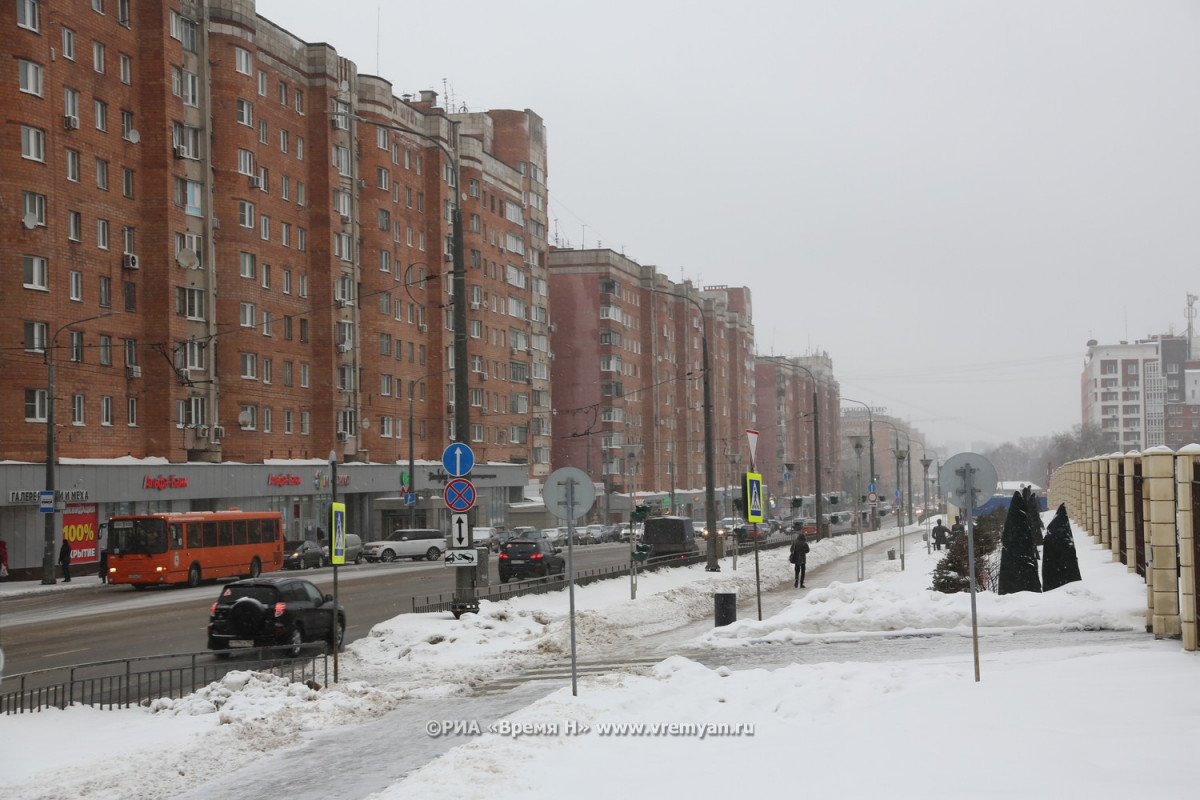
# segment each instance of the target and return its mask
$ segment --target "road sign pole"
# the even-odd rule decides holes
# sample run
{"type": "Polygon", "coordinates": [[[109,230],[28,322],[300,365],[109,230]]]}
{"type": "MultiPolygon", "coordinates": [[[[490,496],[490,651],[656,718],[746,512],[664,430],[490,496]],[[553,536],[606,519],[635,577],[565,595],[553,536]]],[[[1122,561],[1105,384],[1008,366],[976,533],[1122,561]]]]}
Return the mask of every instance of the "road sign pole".
{"type": "Polygon", "coordinates": [[[568,479],[566,486],[566,496],[568,512],[568,557],[567,561],[569,601],[572,689],[572,695],[577,697],[577,660],[575,610],[573,554],[573,544],[575,536],[575,518],[577,511],[575,492],[576,484],[575,479],[568,479]]]}
{"type": "Polygon", "coordinates": [[[968,462],[962,470],[966,498],[968,503],[967,526],[967,536],[971,599],[972,632],[975,676],[975,681],[980,682],[980,666],[976,598],[976,574],[974,536],[974,517],[973,510],[975,506],[974,477],[975,471],[968,462]]]}

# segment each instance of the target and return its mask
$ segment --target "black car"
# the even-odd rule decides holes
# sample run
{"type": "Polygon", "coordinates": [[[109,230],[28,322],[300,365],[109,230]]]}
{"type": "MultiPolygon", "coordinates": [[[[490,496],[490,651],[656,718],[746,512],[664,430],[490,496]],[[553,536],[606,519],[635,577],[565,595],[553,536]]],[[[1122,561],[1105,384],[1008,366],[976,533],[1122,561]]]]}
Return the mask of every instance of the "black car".
{"type": "MultiPolygon", "coordinates": [[[[232,648],[291,645],[291,655],[298,655],[303,643],[323,641],[332,649],[334,632],[335,605],[331,595],[324,594],[310,581],[293,577],[261,577],[235,581],[224,586],[218,599],[211,607],[208,629],[208,650],[226,651],[232,648]]],[[[336,608],[339,642],[343,641],[346,624],[345,610],[339,604],[336,608]]]]}
{"type": "Polygon", "coordinates": [[[304,541],[285,541],[283,565],[284,569],[302,569],[324,567],[327,563],[328,557],[322,547],[315,542],[308,540],[304,541]]]}
{"type": "Polygon", "coordinates": [[[498,569],[500,582],[506,583],[513,579],[540,578],[565,574],[566,562],[560,554],[561,550],[554,547],[546,538],[512,539],[504,543],[498,556],[498,569]]]}

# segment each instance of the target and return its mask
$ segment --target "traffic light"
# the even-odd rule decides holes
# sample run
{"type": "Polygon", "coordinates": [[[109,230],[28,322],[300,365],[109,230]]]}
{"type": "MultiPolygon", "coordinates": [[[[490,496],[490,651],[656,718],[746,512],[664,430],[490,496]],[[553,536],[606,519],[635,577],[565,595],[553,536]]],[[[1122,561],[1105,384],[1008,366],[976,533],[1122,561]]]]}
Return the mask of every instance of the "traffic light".
{"type": "Polygon", "coordinates": [[[653,545],[644,543],[639,543],[635,545],[630,557],[637,562],[645,562],[653,549],[653,545]]]}
{"type": "Polygon", "coordinates": [[[636,505],[630,515],[631,522],[638,522],[645,521],[649,515],[650,510],[648,505],[636,505]]]}
{"type": "Polygon", "coordinates": [[[798,497],[793,497],[791,500],[791,508],[800,508],[803,503],[802,499],[798,497]]]}
{"type": "Polygon", "coordinates": [[[829,501],[831,505],[836,505],[839,503],[840,497],[838,494],[829,494],[829,501]]]}

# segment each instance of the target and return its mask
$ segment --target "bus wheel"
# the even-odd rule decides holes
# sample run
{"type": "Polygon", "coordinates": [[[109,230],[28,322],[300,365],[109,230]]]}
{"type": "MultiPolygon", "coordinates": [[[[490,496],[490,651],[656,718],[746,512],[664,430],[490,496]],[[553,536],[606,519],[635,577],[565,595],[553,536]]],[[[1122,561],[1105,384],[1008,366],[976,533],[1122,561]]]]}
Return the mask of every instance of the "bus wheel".
{"type": "Polygon", "coordinates": [[[198,565],[193,564],[190,568],[188,574],[187,585],[192,588],[196,587],[199,585],[201,578],[201,573],[198,565]]]}
{"type": "Polygon", "coordinates": [[[253,579],[258,577],[261,573],[261,562],[256,556],[252,561],[250,567],[250,572],[249,577],[253,579]]]}
{"type": "Polygon", "coordinates": [[[131,584],[135,591],[144,591],[148,585],[139,583],[131,584]]]}

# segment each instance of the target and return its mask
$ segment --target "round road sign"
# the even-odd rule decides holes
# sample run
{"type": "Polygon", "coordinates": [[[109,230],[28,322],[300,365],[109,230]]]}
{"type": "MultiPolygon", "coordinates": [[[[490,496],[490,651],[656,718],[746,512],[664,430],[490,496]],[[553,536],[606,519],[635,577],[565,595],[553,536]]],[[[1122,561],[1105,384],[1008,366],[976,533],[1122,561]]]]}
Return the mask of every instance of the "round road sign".
{"type": "Polygon", "coordinates": [[[444,493],[444,498],[447,506],[451,511],[462,513],[472,508],[476,500],[476,491],[472,482],[464,478],[455,478],[447,483],[444,493]]]}
{"type": "Polygon", "coordinates": [[[998,482],[995,468],[987,458],[973,452],[964,452],[953,456],[944,463],[939,474],[940,483],[946,493],[948,501],[959,508],[972,510],[983,505],[995,493],[998,482]],[[973,497],[967,498],[965,476],[968,469],[972,478],[973,497]]]}
{"type": "Polygon", "coordinates": [[[878,496],[875,491],[871,491],[868,495],[868,503],[878,503],[878,496]]]}
{"type": "Polygon", "coordinates": [[[541,494],[546,508],[558,518],[566,520],[578,519],[583,516],[591,509],[595,499],[595,488],[589,476],[580,469],[573,467],[562,467],[551,473],[547,478],[541,494]],[[573,503],[568,509],[568,484],[574,484],[573,495],[573,503]]]}

